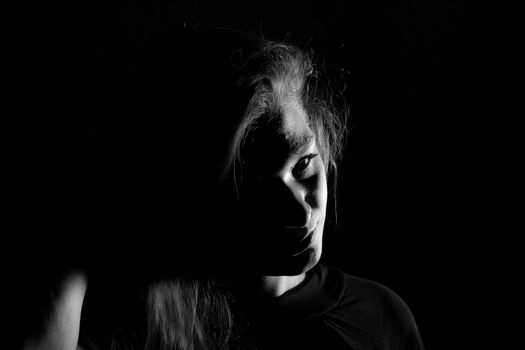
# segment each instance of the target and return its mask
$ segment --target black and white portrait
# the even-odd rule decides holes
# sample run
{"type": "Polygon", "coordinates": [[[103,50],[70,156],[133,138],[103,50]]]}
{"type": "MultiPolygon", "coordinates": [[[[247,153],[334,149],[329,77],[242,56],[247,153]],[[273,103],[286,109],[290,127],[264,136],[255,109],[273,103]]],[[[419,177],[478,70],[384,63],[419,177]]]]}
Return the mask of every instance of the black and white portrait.
{"type": "Polygon", "coordinates": [[[518,238],[523,229],[522,77],[522,11],[498,4],[471,4],[461,0],[436,2],[276,1],[265,2],[143,1],[17,4],[6,10],[3,86],[1,211],[3,315],[9,349],[37,350],[310,349],[395,350],[513,348],[511,335],[520,333],[510,314],[517,313],[520,246],[518,238]]]}

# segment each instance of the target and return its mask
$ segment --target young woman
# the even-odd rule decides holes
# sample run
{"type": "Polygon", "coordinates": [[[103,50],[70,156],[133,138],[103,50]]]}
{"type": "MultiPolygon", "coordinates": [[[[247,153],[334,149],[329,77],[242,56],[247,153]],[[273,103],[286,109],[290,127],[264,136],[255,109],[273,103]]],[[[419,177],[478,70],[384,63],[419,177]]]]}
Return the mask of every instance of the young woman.
{"type": "MultiPolygon", "coordinates": [[[[101,122],[102,176],[96,181],[97,214],[99,231],[109,238],[107,255],[118,254],[117,275],[123,275],[125,280],[139,280],[138,275],[148,276],[146,286],[134,307],[117,308],[104,301],[108,283],[99,283],[99,291],[88,305],[107,305],[117,316],[108,331],[111,339],[143,339],[132,342],[135,346],[174,349],[254,348],[263,349],[423,349],[411,311],[398,296],[382,285],[319,264],[327,207],[336,178],[336,164],[341,154],[345,129],[345,114],[334,107],[334,95],[312,55],[294,46],[257,39],[228,31],[192,28],[144,44],[138,59],[129,65],[132,71],[119,87],[111,117],[101,122]],[[181,266],[213,275],[229,275],[233,299],[216,284],[190,277],[167,272],[181,266]]],[[[102,313],[93,312],[84,324],[86,339],[99,326],[102,313]]],[[[115,301],[134,288],[113,289],[115,301]]]]}
{"type": "Polygon", "coordinates": [[[242,267],[236,286],[240,304],[250,321],[251,334],[259,348],[278,349],[300,348],[305,349],[423,349],[422,344],[413,316],[404,302],[392,291],[377,283],[345,274],[341,271],[318,264],[322,250],[322,239],[329,197],[328,182],[335,180],[337,162],[341,154],[345,126],[344,115],[338,114],[331,103],[331,92],[324,90],[323,78],[311,56],[296,47],[284,44],[260,41],[242,54],[240,85],[246,90],[251,92],[249,102],[237,121],[230,145],[223,186],[233,179],[238,198],[236,213],[236,241],[241,247],[242,267]]]}
{"type": "Polygon", "coordinates": [[[391,290],[375,282],[352,276],[320,264],[323,234],[327,213],[327,205],[333,198],[329,190],[335,188],[336,164],[341,154],[345,129],[345,111],[335,108],[338,91],[329,91],[331,84],[312,55],[294,46],[254,38],[228,31],[192,28],[152,44],[147,56],[136,65],[145,68],[138,84],[143,87],[131,105],[133,115],[137,114],[144,134],[144,120],[157,120],[151,132],[155,137],[155,149],[167,152],[146,152],[149,158],[153,153],[154,164],[162,164],[161,178],[171,186],[153,187],[168,199],[162,203],[162,212],[184,217],[183,221],[175,220],[172,240],[190,234],[193,248],[186,251],[201,258],[192,260],[194,266],[231,276],[234,301],[234,314],[240,315],[243,338],[259,349],[299,348],[308,349],[423,349],[415,321],[407,305],[391,290]],[[174,202],[182,203],[185,209],[175,208],[165,211],[174,202]]]}

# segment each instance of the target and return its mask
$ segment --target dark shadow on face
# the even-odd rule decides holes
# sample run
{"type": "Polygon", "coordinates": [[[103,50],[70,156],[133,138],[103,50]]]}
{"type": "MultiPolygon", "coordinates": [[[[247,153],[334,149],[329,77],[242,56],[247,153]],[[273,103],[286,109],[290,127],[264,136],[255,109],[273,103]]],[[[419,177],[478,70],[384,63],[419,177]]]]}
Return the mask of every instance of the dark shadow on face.
{"type": "Polygon", "coordinates": [[[319,260],[322,249],[322,236],[325,217],[327,188],[324,165],[318,151],[313,133],[307,123],[305,114],[298,101],[282,101],[281,111],[278,116],[266,122],[262,119],[251,132],[241,153],[242,168],[240,192],[242,227],[243,234],[241,240],[252,263],[260,273],[272,275],[296,275],[307,271],[319,260]]]}
{"type": "Polygon", "coordinates": [[[251,136],[251,142],[243,152],[246,165],[241,186],[236,188],[232,172],[220,182],[232,141],[248,103],[254,92],[237,84],[241,73],[234,61],[239,49],[249,46],[247,38],[234,33],[207,30],[174,34],[147,45],[139,59],[111,96],[111,109],[98,131],[98,148],[95,176],[90,197],[92,216],[98,218],[93,225],[93,241],[104,242],[104,256],[117,262],[122,270],[143,271],[145,275],[187,267],[194,270],[237,269],[260,273],[293,275],[303,272],[316,263],[320,255],[326,203],[326,179],[324,167],[300,103],[292,101],[282,101],[276,118],[263,122],[251,136]]]}

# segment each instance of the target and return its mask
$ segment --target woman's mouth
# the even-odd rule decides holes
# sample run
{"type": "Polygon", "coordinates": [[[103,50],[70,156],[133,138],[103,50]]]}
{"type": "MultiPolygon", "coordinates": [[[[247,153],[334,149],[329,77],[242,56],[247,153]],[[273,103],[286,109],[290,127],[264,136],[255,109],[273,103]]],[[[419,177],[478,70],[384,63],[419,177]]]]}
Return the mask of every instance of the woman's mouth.
{"type": "Polygon", "coordinates": [[[302,253],[307,249],[309,248],[313,240],[315,230],[313,230],[304,238],[299,242],[292,246],[291,255],[294,256],[298,255],[302,253]]]}
{"type": "Polygon", "coordinates": [[[313,240],[317,226],[317,222],[313,227],[313,228],[305,230],[305,234],[303,234],[299,240],[293,240],[290,245],[290,254],[293,256],[297,255],[303,252],[308,248],[309,248],[313,240]]]}
{"type": "Polygon", "coordinates": [[[257,236],[261,238],[259,241],[259,247],[262,251],[267,250],[273,251],[273,253],[282,256],[294,256],[303,252],[310,247],[314,239],[318,224],[316,221],[315,225],[311,225],[301,228],[280,228],[282,229],[266,227],[268,228],[258,228],[259,233],[257,236]]]}

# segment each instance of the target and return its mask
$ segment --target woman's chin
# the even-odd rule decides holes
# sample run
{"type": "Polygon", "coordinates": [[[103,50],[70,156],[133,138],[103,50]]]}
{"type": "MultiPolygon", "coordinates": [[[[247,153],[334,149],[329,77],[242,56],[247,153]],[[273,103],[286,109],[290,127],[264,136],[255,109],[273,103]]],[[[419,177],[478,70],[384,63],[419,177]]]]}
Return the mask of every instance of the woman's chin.
{"type": "Polygon", "coordinates": [[[319,261],[321,253],[320,249],[315,246],[311,246],[296,255],[270,259],[258,265],[257,269],[261,275],[274,276],[295,276],[303,274],[307,272],[315,266],[319,261]]]}

